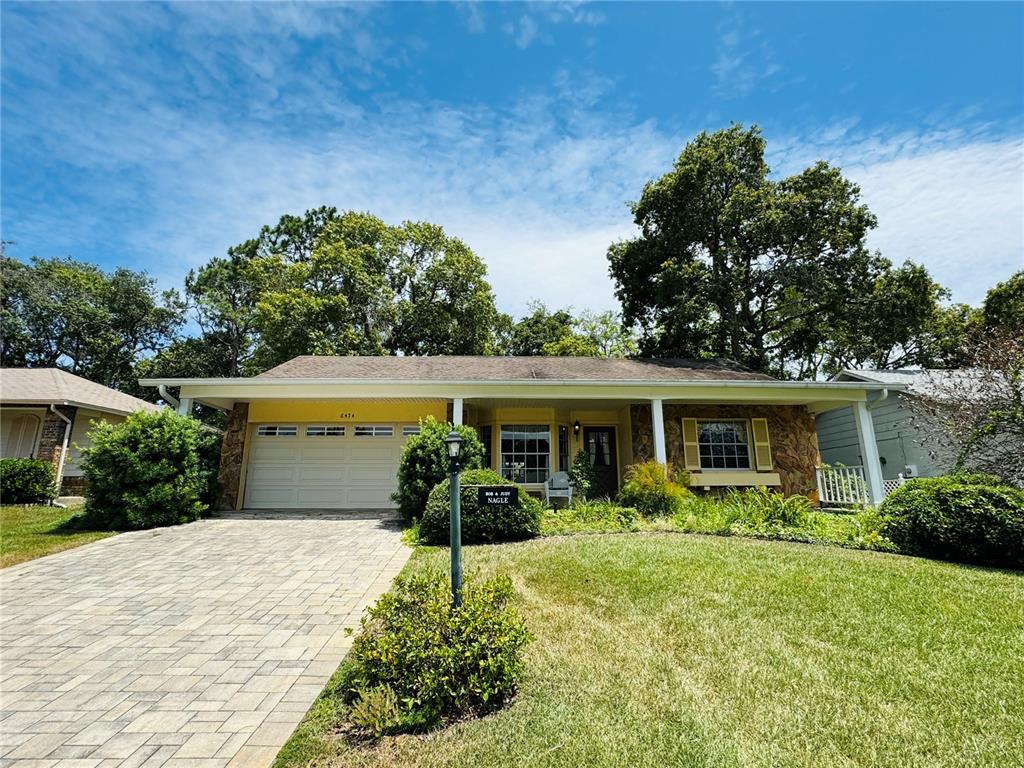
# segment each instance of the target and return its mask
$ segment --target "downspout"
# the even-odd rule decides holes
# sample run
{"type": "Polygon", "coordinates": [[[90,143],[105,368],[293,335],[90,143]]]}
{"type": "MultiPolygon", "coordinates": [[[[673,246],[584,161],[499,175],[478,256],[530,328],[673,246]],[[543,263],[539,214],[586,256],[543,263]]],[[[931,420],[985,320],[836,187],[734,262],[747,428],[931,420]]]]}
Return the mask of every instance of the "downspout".
{"type": "Polygon", "coordinates": [[[166,402],[176,411],[178,410],[180,404],[178,399],[171,395],[167,390],[167,386],[161,383],[158,387],[158,391],[162,399],[166,402]]]}
{"type": "Polygon", "coordinates": [[[55,405],[51,403],[49,410],[65,422],[65,428],[56,478],[56,484],[59,493],[61,488],[71,429],[73,424],[72,420],[67,417],[57,409],[55,405]]]}

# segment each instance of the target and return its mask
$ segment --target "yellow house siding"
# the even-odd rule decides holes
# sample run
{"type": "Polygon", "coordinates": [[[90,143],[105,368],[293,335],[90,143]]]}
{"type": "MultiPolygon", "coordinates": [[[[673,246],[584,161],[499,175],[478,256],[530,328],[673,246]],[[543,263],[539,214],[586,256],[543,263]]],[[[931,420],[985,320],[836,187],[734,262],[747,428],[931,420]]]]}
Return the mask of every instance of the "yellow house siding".
{"type": "Polygon", "coordinates": [[[361,423],[400,422],[414,423],[429,415],[441,420],[446,418],[446,401],[416,401],[396,402],[359,400],[355,401],[323,400],[257,400],[250,403],[249,412],[249,423],[273,423],[294,422],[298,423],[321,422],[361,423]]]}

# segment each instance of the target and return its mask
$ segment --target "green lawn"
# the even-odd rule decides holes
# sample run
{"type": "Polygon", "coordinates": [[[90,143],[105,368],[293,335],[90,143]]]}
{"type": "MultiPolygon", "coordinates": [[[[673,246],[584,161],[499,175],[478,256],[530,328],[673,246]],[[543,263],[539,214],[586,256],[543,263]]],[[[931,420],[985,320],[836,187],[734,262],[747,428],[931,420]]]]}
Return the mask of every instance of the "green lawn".
{"type": "MultiPolygon", "coordinates": [[[[534,642],[528,649],[528,670],[515,701],[499,713],[427,735],[389,738],[375,746],[359,746],[335,734],[343,713],[335,698],[325,693],[279,756],[278,766],[563,766],[567,768],[705,766],[1007,766],[1021,763],[1024,747],[1024,575],[872,552],[747,539],[647,533],[543,539],[521,544],[466,548],[467,569],[512,574],[534,642]]],[[[420,549],[407,567],[447,563],[447,550],[420,549]]]]}
{"type": "Polygon", "coordinates": [[[0,567],[6,567],[25,561],[75,547],[113,535],[107,531],[91,531],[69,530],[60,527],[69,519],[81,511],[80,507],[63,509],[58,507],[9,505],[0,507],[0,567]]]}

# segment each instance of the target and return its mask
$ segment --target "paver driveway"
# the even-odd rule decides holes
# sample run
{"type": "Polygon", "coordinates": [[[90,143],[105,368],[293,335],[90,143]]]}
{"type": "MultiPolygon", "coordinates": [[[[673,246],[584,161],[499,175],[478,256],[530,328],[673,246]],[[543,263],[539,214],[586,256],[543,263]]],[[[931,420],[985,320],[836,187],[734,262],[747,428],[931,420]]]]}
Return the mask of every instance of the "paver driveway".
{"type": "Polygon", "coordinates": [[[356,626],[363,609],[385,591],[409,556],[396,526],[381,515],[269,514],[207,520],[185,526],[122,535],[0,571],[0,766],[268,766],[342,659],[351,642],[344,628],[356,626]]]}

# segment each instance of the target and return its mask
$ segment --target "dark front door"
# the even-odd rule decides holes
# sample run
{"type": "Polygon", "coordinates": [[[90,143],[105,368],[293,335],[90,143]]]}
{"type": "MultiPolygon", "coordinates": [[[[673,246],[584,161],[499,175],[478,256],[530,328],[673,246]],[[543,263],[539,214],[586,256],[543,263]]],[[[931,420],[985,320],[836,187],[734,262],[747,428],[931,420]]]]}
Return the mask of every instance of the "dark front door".
{"type": "Polygon", "coordinates": [[[617,492],[617,461],[615,431],[615,427],[585,427],[583,431],[585,445],[594,473],[594,483],[588,495],[593,498],[608,497],[614,497],[617,492]]]}

